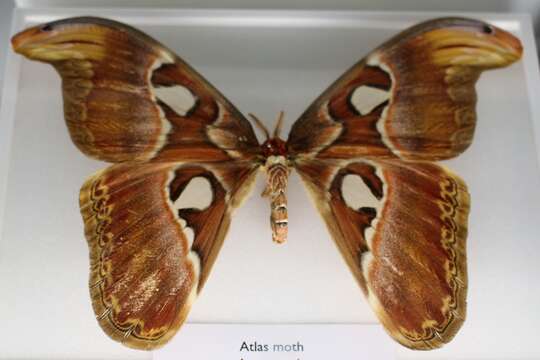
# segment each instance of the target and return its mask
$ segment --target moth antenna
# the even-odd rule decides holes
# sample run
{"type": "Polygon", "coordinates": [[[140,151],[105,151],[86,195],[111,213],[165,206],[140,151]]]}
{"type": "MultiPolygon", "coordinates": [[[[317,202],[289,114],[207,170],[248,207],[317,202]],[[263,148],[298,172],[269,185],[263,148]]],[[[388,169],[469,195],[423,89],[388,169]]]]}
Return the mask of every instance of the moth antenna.
{"type": "Polygon", "coordinates": [[[280,111],[275,129],[274,130],[273,136],[274,138],[278,138],[281,132],[283,123],[284,115],[284,111],[280,111]]]}
{"type": "Polygon", "coordinates": [[[248,116],[250,116],[257,126],[263,131],[265,135],[267,140],[270,139],[270,135],[268,130],[267,129],[264,125],[259,118],[257,118],[254,114],[250,113],[248,113],[248,116]]]}

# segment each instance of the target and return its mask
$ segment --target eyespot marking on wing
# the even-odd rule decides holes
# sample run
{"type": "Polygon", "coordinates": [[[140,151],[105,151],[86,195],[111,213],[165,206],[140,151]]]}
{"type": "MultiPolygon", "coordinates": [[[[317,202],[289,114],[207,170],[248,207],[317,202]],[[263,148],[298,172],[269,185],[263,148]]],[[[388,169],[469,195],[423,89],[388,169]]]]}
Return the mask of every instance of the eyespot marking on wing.
{"type": "Polygon", "coordinates": [[[378,53],[374,53],[367,58],[366,63],[370,66],[375,66],[387,73],[390,78],[391,87],[388,92],[390,96],[387,100],[390,104],[385,107],[380,116],[377,122],[376,127],[380,135],[383,142],[396,156],[401,157],[401,153],[394,145],[390,139],[388,133],[386,129],[388,118],[387,120],[388,110],[392,102],[391,94],[395,91],[396,85],[396,78],[390,67],[385,63],[382,60],[378,53]]]}
{"type": "Polygon", "coordinates": [[[193,208],[199,210],[205,210],[213,203],[213,190],[209,180],[202,176],[192,178],[183,190],[180,196],[174,202],[174,207],[176,210],[193,208]]]}
{"type": "Polygon", "coordinates": [[[361,115],[366,115],[370,113],[377,107],[390,99],[391,95],[390,92],[379,88],[367,85],[362,85],[355,88],[352,92],[350,96],[350,102],[356,111],[361,115]]]}
{"type": "Polygon", "coordinates": [[[194,211],[199,212],[204,211],[210,207],[214,201],[214,190],[210,180],[204,176],[196,176],[192,178],[184,185],[174,183],[176,177],[175,172],[183,166],[181,165],[171,171],[169,176],[167,196],[168,202],[171,209],[187,242],[187,248],[191,249],[196,237],[195,230],[189,222],[188,214],[194,211]]]}
{"type": "Polygon", "coordinates": [[[342,196],[348,207],[354,210],[358,210],[362,207],[367,207],[376,208],[380,207],[380,200],[376,198],[372,191],[365,183],[361,176],[353,174],[348,174],[343,177],[341,188],[342,196]]]}
{"type": "Polygon", "coordinates": [[[186,116],[193,108],[197,104],[197,99],[195,95],[187,88],[183,86],[179,85],[174,86],[156,87],[153,90],[156,97],[158,99],[168,106],[180,116],[186,116]]]}
{"type": "Polygon", "coordinates": [[[377,232],[378,224],[381,218],[387,197],[387,187],[385,183],[385,177],[381,168],[369,161],[352,161],[342,164],[342,170],[335,173],[331,182],[330,191],[337,190],[345,206],[356,214],[352,216],[359,216],[359,221],[363,224],[361,227],[362,234],[367,246],[367,251],[370,251],[372,244],[377,232]]]}

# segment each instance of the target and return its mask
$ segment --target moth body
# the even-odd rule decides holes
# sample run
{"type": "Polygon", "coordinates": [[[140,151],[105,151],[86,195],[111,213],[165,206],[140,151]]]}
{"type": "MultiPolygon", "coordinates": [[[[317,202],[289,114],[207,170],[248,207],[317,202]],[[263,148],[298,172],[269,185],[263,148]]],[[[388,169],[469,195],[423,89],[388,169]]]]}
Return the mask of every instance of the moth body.
{"type": "Polygon", "coordinates": [[[269,132],[260,120],[254,114],[249,114],[255,123],[264,133],[266,137],[266,141],[261,146],[261,151],[264,161],[263,170],[267,176],[265,189],[261,196],[270,198],[271,210],[270,221],[271,225],[273,241],[277,243],[283,243],[287,240],[288,223],[286,189],[288,181],[288,176],[292,166],[289,162],[287,154],[287,143],[279,137],[283,122],[283,110],[278,116],[277,123],[271,138],[269,132]]]}
{"type": "Polygon", "coordinates": [[[268,157],[264,166],[264,170],[267,175],[266,187],[262,194],[263,197],[270,197],[271,211],[270,219],[272,231],[272,238],[275,243],[284,243],[287,238],[288,226],[287,203],[286,190],[290,169],[287,164],[287,160],[284,155],[272,156],[268,157]]]}

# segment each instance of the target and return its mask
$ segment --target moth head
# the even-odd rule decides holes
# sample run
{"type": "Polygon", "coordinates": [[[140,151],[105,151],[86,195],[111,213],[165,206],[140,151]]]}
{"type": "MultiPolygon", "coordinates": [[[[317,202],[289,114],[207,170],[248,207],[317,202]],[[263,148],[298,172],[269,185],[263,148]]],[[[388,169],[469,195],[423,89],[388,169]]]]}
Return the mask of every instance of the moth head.
{"type": "Polygon", "coordinates": [[[284,116],[284,112],[282,110],[278,116],[277,122],[272,136],[259,118],[253,114],[248,114],[253,120],[258,127],[262,130],[266,137],[266,141],[261,145],[263,154],[266,158],[270,156],[286,156],[287,152],[286,147],[286,142],[280,138],[280,135],[283,123],[284,116]]]}
{"type": "Polygon", "coordinates": [[[286,156],[287,154],[286,146],[286,142],[283,140],[279,138],[270,138],[265,141],[262,145],[261,144],[262,148],[263,155],[267,158],[271,156],[286,156]]]}
{"type": "MultiPolygon", "coordinates": [[[[411,41],[426,49],[426,54],[430,54],[432,59],[437,65],[448,66],[467,66],[485,69],[507,66],[520,58],[523,50],[521,42],[514,36],[508,32],[488,23],[472,19],[456,18],[449,18],[444,21],[433,21],[433,27],[424,27],[425,31],[412,37],[411,41]]],[[[414,34],[414,27],[410,32],[414,34]]]]}
{"type": "Polygon", "coordinates": [[[104,57],[105,50],[104,46],[109,27],[100,25],[100,18],[74,18],[61,20],[47,23],[29,28],[19,33],[12,37],[11,41],[14,51],[27,57],[34,60],[51,63],[66,60],[99,60],[104,57]]]}

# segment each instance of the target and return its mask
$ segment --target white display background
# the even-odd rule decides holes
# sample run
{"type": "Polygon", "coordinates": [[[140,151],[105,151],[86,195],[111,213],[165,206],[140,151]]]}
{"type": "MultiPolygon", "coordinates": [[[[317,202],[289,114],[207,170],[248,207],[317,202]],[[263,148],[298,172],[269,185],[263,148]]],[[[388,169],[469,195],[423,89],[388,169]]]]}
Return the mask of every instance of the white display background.
{"type": "MultiPolygon", "coordinates": [[[[3,208],[0,248],[0,358],[150,358],[151,354],[129,350],[108,339],[95,322],[88,293],[88,252],[78,207],[78,190],[85,178],[106,164],[86,158],[71,144],[63,119],[59,77],[50,66],[26,60],[12,54],[8,56],[0,134],[0,202],[3,208]]],[[[467,181],[472,198],[468,244],[469,274],[468,318],[455,340],[439,351],[413,352],[396,345],[397,358],[442,359],[516,358],[525,359],[540,357],[538,324],[540,320],[540,261],[540,175],[534,134],[540,127],[539,99],[538,68],[530,21],[524,15],[475,15],[517,33],[525,44],[525,60],[506,69],[485,73],[479,82],[478,123],[474,142],[467,152],[446,164],[467,181]]],[[[406,26],[441,14],[384,14],[380,13],[207,11],[169,10],[165,11],[109,10],[27,10],[16,12],[16,29],[61,17],[88,14],[111,17],[140,28],[171,48],[198,70],[244,112],[254,112],[272,128],[278,111],[286,111],[286,129],[326,86],[371,49],[406,26]]],[[[205,289],[191,311],[188,323],[376,323],[376,319],[339,254],[295,173],[291,178],[289,192],[289,242],[281,246],[272,243],[269,222],[269,203],[259,197],[263,187],[262,176],[251,198],[234,214],[232,226],[205,289]]],[[[362,339],[358,339],[360,359],[362,339]]]]}

